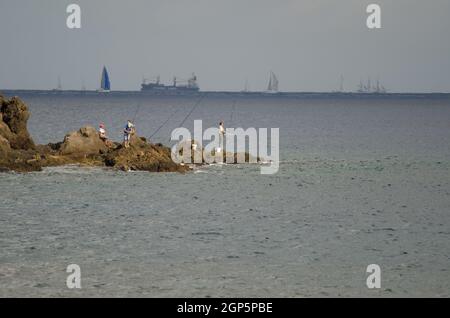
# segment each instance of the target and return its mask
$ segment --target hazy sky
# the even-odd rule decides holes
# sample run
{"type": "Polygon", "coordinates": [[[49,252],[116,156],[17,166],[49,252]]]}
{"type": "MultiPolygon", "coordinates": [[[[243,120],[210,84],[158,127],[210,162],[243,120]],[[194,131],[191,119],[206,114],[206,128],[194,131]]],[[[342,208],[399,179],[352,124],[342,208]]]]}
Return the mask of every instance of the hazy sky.
{"type": "Polygon", "coordinates": [[[56,0],[0,0],[0,88],[17,89],[43,89],[56,88],[59,75],[64,89],[80,89],[83,82],[88,89],[98,89],[103,64],[109,68],[113,90],[137,90],[144,76],[151,77],[160,74],[163,81],[170,82],[174,75],[185,78],[195,71],[202,90],[242,90],[247,78],[252,90],[264,90],[267,86],[269,71],[273,70],[279,77],[281,91],[326,91],[338,89],[340,74],[345,77],[345,90],[355,90],[360,79],[377,78],[391,91],[450,92],[450,0],[277,0],[56,0]],[[366,6],[372,2],[382,6],[382,30],[369,30],[366,26],[366,6]],[[71,3],[80,4],[82,11],[82,29],[70,31],[66,26],[66,6],[71,3]]]}

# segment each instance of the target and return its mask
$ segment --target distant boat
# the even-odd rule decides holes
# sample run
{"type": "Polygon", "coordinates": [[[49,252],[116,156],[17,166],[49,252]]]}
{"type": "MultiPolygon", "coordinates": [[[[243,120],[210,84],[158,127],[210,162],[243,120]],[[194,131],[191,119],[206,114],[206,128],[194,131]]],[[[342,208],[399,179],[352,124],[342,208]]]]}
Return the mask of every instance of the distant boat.
{"type": "Polygon", "coordinates": [[[162,84],[160,80],[160,76],[156,76],[156,80],[148,83],[146,78],[144,79],[141,87],[142,92],[158,94],[183,94],[198,93],[200,89],[197,83],[197,76],[193,73],[191,77],[186,80],[180,79],[176,77],[173,78],[173,85],[168,85],[162,84]]]}
{"type": "Polygon", "coordinates": [[[269,93],[278,93],[279,86],[278,88],[279,82],[275,74],[271,71],[270,73],[270,77],[268,87],[266,92],[269,93]]]}
{"type": "Polygon", "coordinates": [[[344,76],[342,75],[341,74],[340,79],[339,90],[333,91],[331,92],[336,93],[344,93],[344,76]]]}
{"type": "Polygon", "coordinates": [[[111,90],[111,85],[109,75],[107,70],[106,67],[104,67],[102,72],[101,79],[101,86],[99,90],[99,92],[110,92],[111,90]]]}
{"type": "Polygon", "coordinates": [[[377,80],[376,85],[372,85],[372,81],[371,80],[369,76],[367,83],[365,86],[361,80],[357,90],[358,93],[371,94],[383,94],[387,93],[387,91],[385,87],[381,84],[379,80],[377,80]]]}
{"type": "Polygon", "coordinates": [[[357,92],[360,93],[364,93],[365,91],[364,86],[362,80],[360,80],[360,81],[357,92]]]}
{"type": "Polygon", "coordinates": [[[55,92],[60,92],[62,91],[62,87],[61,78],[59,75],[58,78],[57,88],[51,90],[55,92]]]}
{"type": "Polygon", "coordinates": [[[375,87],[374,93],[383,94],[385,94],[387,91],[383,85],[381,85],[379,80],[377,80],[376,89],[375,87]]]}
{"type": "Polygon", "coordinates": [[[246,79],[244,88],[241,92],[245,93],[249,92],[249,84],[248,79],[246,79]]]}

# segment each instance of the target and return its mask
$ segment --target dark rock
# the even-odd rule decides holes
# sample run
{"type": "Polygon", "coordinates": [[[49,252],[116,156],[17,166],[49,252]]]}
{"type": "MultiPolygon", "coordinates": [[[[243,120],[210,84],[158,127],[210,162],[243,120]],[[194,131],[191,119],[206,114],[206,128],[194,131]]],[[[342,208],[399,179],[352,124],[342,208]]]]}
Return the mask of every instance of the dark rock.
{"type": "Polygon", "coordinates": [[[1,99],[0,111],[1,115],[0,128],[0,135],[8,140],[12,149],[21,149],[26,150],[35,148],[35,145],[27,130],[27,124],[30,114],[26,105],[18,98],[15,97],[9,100],[1,99]]]}
{"type": "Polygon", "coordinates": [[[27,130],[27,122],[30,114],[25,104],[20,99],[16,98],[8,100],[0,95],[0,171],[8,171],[12,170],[20,172],[38,171],[42,169],[39,161],[40,157],[36,155],[35,145],[27,130]]]}

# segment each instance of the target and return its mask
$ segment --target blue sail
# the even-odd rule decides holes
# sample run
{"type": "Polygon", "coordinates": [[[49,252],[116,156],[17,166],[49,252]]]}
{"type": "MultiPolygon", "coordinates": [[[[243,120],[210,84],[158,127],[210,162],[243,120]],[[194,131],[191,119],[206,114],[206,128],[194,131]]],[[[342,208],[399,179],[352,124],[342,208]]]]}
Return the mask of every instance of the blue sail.
{"type": "Polygon", "coordinates": [[[111,85],[108,72],[107,71],[106,67],[103,68],[101,83],[101,89],[105,91],[110,91],[111,87],[111,85]]]}

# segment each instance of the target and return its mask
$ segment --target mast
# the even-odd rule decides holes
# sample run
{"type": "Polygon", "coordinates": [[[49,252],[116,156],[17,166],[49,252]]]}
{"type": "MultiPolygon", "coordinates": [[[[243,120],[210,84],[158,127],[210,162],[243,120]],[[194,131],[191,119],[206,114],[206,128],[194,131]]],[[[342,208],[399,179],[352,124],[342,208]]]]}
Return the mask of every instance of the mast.
{"type": "Polygon", "coordinates": [[[104,90],[105,84],[105,77],[104,79],[105,75],[104,77],[105,72],[105,68],[104,67],[102,73],[101,77],[101,81],[100,88],[102,90],[104,90]]]}
{"type": "Polygon", "coordinates": [[[57,90],[62,90],[62,85],[61,78],[62,77],[58,76],[58,81],[57,90]]]}
{"type": "Polygon", "coordinates": [[[272,73],[271,71],[270,76],[268,87],[267,89],[268,91],[272,91],[273,84],[272,83],[272,73]]]}
{"type": "Polygon", "coordinates": [[[358,88],[358,92],[360,93],[364,92],[364,86],[362,81],[360,78],[360,82],[358,88]]]}

